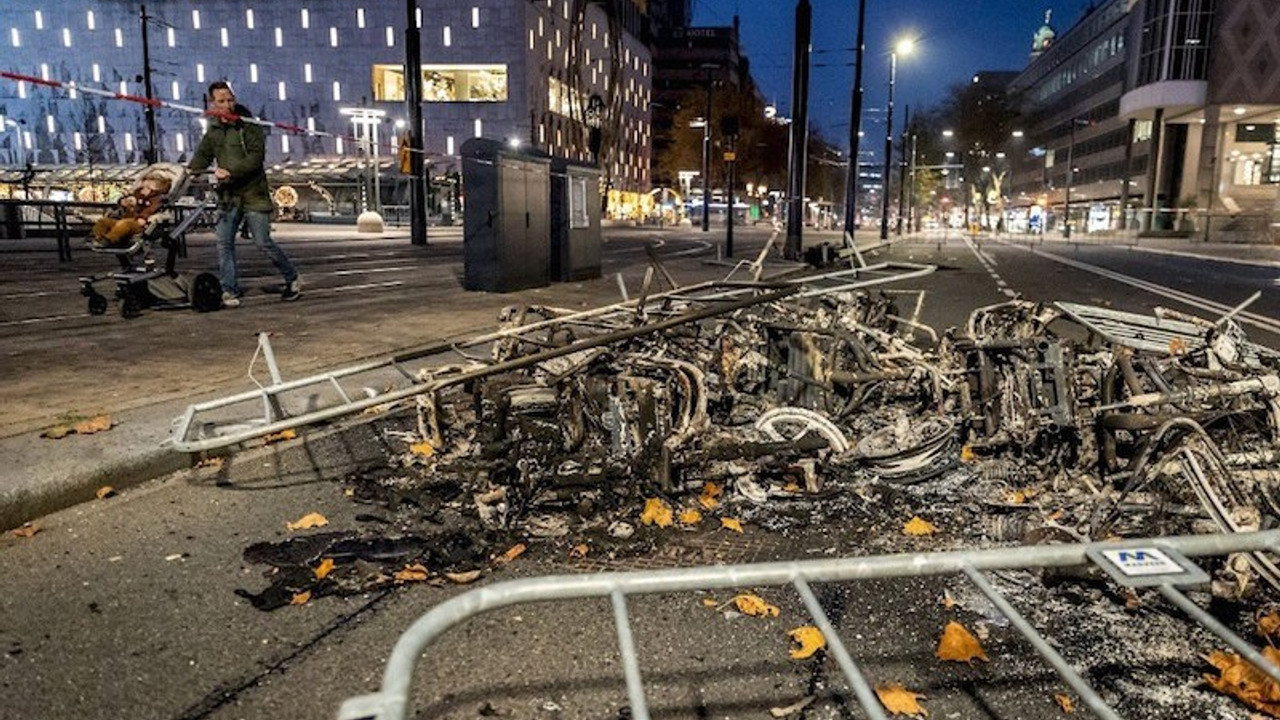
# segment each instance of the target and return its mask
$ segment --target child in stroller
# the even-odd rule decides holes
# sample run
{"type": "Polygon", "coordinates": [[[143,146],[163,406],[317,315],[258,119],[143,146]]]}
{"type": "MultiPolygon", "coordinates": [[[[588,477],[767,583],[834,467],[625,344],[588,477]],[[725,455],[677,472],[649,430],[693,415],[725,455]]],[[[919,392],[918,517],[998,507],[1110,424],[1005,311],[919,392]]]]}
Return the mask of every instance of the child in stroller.
{"type": "Polygon", "coordinates": [[[146,307],[190,307],[202,312],[222,308],[221,285],[213,273],[201,273],[189,278],[176,272],[175,265],[187,230],[200,216],[198,203],[185,203],[189,177],[185,166],[174,163],[158,163],[150,166],[140,175],[133,190],[102,218],[95,221],[92,234],[88,239],[90,249],[95,252],[115,255],[120,265],[119,271],[96,276],[80,277],[81,293],[88,298],[88,311],[95,316],[104,313],[108,305],[107,298],[93,286],[103,280],[114,280],[122,316],[133,317],[146,307]],[[163,268],[155,268],[150,257],[153,244],[157,243],[167,251],[163,268]],[[189,212],[179,213],[175,208],[188,205],[189,212]]]}
{"type": "Polygon", "coordinates": [[[149,219],[165,205],[173,186],[173,180],[164,172],[157,171],[144,174],[134,191],[122,197],[116,207],[93,224],[93,242],[100,246],[120,247],[130,245],[128,241],[143,232],[149,219]]]}

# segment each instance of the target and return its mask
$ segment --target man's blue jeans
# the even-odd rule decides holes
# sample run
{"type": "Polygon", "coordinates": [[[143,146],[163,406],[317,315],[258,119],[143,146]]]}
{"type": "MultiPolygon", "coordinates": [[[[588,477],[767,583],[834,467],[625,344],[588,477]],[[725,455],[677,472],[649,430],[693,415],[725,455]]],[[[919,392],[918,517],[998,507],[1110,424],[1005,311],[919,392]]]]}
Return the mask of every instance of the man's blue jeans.
{"type": "Polygon", "coordinates": [[[218,243],[219,265],[219,276],[224,292],[238,295],[242,293],[237,272],[235,245],[238,231],[242,220],[247,223],[253,242],[265,253],[282,275],[286,283],[291,282],[299,276],[287,255],[270,237],[270,213],[261,211],[246,211],[238,206],[232,206],[223,210],[215,231],[218,243]]]}

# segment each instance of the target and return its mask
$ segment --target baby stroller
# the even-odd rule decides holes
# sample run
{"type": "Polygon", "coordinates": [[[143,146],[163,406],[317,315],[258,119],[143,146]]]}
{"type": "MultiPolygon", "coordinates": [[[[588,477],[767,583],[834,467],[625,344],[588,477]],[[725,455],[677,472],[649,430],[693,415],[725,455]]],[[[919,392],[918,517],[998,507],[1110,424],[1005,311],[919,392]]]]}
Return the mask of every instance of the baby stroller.
{"type": "Polygon", "coordinates": [[[122,316],[128,318],[137,317],[145,308],[191,308],[203,312],[220,309],[222,305],[222,288],[216,275],[207,272],[188,277],[176,272],[175,267],[185,234],[201,215],[198,201],[184,196],[190,182],[186,167],[173,163],[157,163],[149,166],[138,178],[128,198],[145,197],[148,189],[168,187],[143,214],[132,219],[134,205],[123,202],[95,224],[95,232],[86,239],[92,252],[114,255],[121,266],[118,271],[80,278],[81,294],[88,298],[88,312],[93,315],[105,314],[109,299],[95,288],[96,282],[113,281],[122,316]],[[157,245],[166,252],[163,267],[156,267],[151,255],[157,245]],[[123,223],[136,223],[135,227],[125,228],[123,223]],[[177,212],[179,206],[189,209],[184,213],[177,212]]]}

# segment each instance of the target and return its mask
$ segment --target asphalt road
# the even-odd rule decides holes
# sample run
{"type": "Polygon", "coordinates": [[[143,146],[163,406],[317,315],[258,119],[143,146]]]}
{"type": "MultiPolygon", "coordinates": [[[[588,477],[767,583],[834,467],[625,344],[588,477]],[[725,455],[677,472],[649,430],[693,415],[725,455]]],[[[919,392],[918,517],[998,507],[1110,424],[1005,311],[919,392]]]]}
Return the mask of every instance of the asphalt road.
{"type": "MultiPolygon", "coordinates": [[[[418,614],[465,588],[418,585],[345,597],[330,596],[267,613],[254,609],[235,589],[261,590],[270,580],[242,554],[251,543],[297,537],[284,524],[316,511],[328,518],[327,531],[367,530],[369,507],[354,503],[345,491],[352,477],[388,461],[387,433],[410,421],[393,415],[346,431],[235,455],[220,467],[198,468],[41,519],[35,536],[0,538],[0,718],[233,718],[332,717],[342,699],[374,690],[392,642],[418,614]]],[[[188,313],[160,313],[137,320],[85,316],[74,293],[74,269],[31,268],[32,286],[21,303],[1,303],[4,343],[22,343],[21,362],[66,364],[65,377],[13,391],[10,408],[26,407],[24,423],[42,422],[58,404],[59,383],[95,382],[128,394],[131,373],[152,373],[165,381],[137,383],[138,393],[178,396],[241,384],[253,330],[283,328],[297,373],[491,325],[497,310],[515,299],[578,307],[600,292],[569,286],[517,298],[483,296],[442,318],[432,314],[432,295],[448,284],[460,247],[441,242],[424,251],[384,240],[360,245],[313,239],[291,245],[308,280],[306,300],[288,306],[258,295],[222,323],[188,313]],[[142,343],[147,361],[109,369],[114,350],[142,343]],[[364,317],[368,322],[335,328],[319,304],[364,317]],[[423,252],[442,262],[422,264],[423,252]]],[[[1064,686],[978,601],[948,611],[937,601],[945,592],[964,598],[963,582],[936,579],[825,588],[819,593],[872,682],[896,681],[926,694],[931,718],[1061,718],[1052,695],[1064,686]],[[931,658],[939,627],[955,615],[990,628],[992,664],[940,668],[931,658]]],[[[452,632],[426,657],[414,691],[430,717],[624,718],[625,696],[610,616],[602,602],[508,608],[452,632]]],[[[788,661],[786,630],[809,622],[800,600],[789,591],[760,591],[781,607],[779,618],[736,617],[706,606],[700,593],[652,596],[631,603],[635,634],[655,718],[758,717],[816,692],[822,698],[804,717],[862,717],[831,663],[788,661]]],[[[1144,312],[1157,303],[1202,313],[1128,277],[1230,306],[1260,288],[1264,298],[1250,309],[1263,317],[1277,315],[1269,273],[1211,262],[1099,248],[1045,247],[930,237],[876,255],[940,265],[939,272],[900,288],[910,303],[922,291],[919,319],[939,329],[962,324],[970,309],[1019,295],[1034,300],[1058,299],[1144,312]],[[1105,276],[1078,263],[1121,274],[1105,276]]],[[[711,531],[636,537],[641,552],[600,559],[592,569],[670,566],[934,549],[927,544],[908,545],[872,532],[884,507],[870,502],[859,515],[833,518],[794,534],[749,525],[741,538],[711,531]]],[[[1196,677],[1118,662],[1099,665],[1093,677],[1132,704],[1148,703],[1155,710],[1127,717],[1176,717],[1178,696],[1196,677]],[[1155,677],[1174,687],[1156,701],[1133,689],[1155,677]]],[[[487,574],[483,582],[582,569],[569,558],[574,536],[531,540],[527,555],[487,574]]],[[[661,252],[681,278],[705,272],[711,248],[695,234],[664,236],[661,252]]],[[[606,271],[633,271],[652,234],[639,231],[611,236],[606,271]]],[[[1085,664],[1109,639],[1075,634],[1063,652],[1085,664]]],[[[1129,641],[1154,645],[1152,631],[1183,632],[1155,611],[1129,641]]],[[[1203,637],[1184,633],[1175,659],[1189,663],[1211,647],[1203,637]]],[[[895,499],[895,515],[939,501],[924,494],[895,499]]],[[[1222,699],[1213,717],[1247,719],[1244,707],[1222,699]]],[[[265,266],[249,265],[252,286],[271,283],[265,266]]],[[[1280,348],[1276,334],[1249,327],[1253,339],[1280,348]]],[[[742,248],[759,247],[764,233],[746,232],[742,248]]],[[[1015,589],[1027,578],[1013,575],[1000,580],[1015,589]]],[[[718,607],[730,596],[711,594],[718,607]]]]}

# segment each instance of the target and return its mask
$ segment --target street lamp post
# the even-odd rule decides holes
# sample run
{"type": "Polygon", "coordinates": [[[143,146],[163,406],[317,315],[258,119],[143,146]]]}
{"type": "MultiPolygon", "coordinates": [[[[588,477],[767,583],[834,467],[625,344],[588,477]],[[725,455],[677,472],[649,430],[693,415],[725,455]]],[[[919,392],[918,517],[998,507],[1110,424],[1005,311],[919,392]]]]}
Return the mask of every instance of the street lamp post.
{"type": "Polygon", "coordinates": [[[710,129],[712,106],[712,83],[710,73],[712,66],[703,64],[702,68],[704,72],[705,92],[705,109],[703,127],[702,152],[702,193],[703,207],[701,228],[703,232],[709,232],[709,214],[710,192],[709,174],[710,170],[710,129]]]}
{"type": "Polygon", "coordinates": [[[351,117],[351,122],[358,128],[357,137],[361,147],[362,211],[369,210],[380,213],[379,191],[378,144],[378,127],[382,122],[386,114],[385,110],[370,108],[341,108],[339,113],[351,117]],[[373,161],[373,182],[372,203],[369,202],[369,191],[367,185],[367,176],[363,169],[365,153],[371,153],[373,161]]]}
{"type": "Polygon", "coordinates": [[[1071,238],[1071,196],[1074,172],[1074,158],[1075,130],[1077,126],[1086,126],[1090,123],[1082,118],[1072,118],[1069,130],[1069,142],[1067,162],[1067,173],[1064,198],[1064,237],[1071,238]]]}
{"type": "Polygon", "coordinates": [[[910,52],[914,46],[914,41],[910,39],[905,39],[898,42],[890,54],[890,72],[888,88],[888,99],[886,113],[886,128],[884,161],[882,177],[882,211],[880,231],[880,239],[887,240],[889,235],[888,229],[889,211],[889,192],[891,165],[893,150],[893,122],[894,90],[896,83],[896,75],[897,59],[899,52],[906,54],[910,52]]]}

